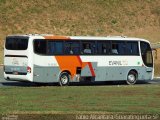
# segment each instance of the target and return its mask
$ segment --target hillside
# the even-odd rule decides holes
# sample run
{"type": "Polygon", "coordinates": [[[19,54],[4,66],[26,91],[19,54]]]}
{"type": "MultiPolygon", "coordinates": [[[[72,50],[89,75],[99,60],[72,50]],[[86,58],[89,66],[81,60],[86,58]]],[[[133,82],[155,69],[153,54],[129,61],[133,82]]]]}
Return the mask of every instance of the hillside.
{"type": "MultiPolygon", "coordinates": [[[[84,36],[89,35],[98,36],[117,35],[121,35],[138,37],[145,38],[149,40],[153,43],[160,41],[160,0],[27,0],[0,0],[0,39],[1,45],[0,49],[2,50],[2,45],[6,35],[11,34],[41,33],[50,33],[58,35],[79,35],[84,36]]],[[[0,60],[0,63],[2,63],[2,60],[0,60]]]]}
{"type": "Polygon", "coordinates": [[[9,34],[25,33],[51,33],[63,35],[87,35],[106,36],[111,34],[115,35],[119,35],[124,34],[124,35],[141,37],[147,38],[152,41],[155,42],[160,38],[160,34],[158,34],[160,31],[160,0],[27,0],[29,1],[23,0],[0,0],[0,39],[4,39],[5,36],[9,34]]]}

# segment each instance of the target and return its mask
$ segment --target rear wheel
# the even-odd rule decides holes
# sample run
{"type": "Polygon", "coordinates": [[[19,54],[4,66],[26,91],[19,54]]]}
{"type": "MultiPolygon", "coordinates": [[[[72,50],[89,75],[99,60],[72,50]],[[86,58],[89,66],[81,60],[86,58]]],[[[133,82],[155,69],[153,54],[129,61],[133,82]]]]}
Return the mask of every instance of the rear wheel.
{"type": "Polygon", "coordinates": [[[131,71],[128,73],[127,80],[126,81],[128,85],[132,85],[136,83],[137,79],[137,73],[133,71],[131,71]]]}
{"type": "Polygon", "coordinates": [[[69,84],[70,78],[70,74],[67,73],[67,72],[63,72],[60,74],[59,81],[60,86],[68,86],[69,84]]]}

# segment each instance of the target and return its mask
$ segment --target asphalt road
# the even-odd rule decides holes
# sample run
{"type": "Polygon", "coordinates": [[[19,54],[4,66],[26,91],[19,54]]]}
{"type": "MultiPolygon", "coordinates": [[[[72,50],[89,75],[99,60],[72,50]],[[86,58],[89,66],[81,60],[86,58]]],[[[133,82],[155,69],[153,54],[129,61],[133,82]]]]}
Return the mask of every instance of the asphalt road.
{"type": "MultiPolygon", "coordinates": [[[[37,84],[29,82],[24,82],[10,81],[6,81],[3,77],[3,66],[0,66],[0,87],[13,86],[27,87],[40,86],[45,86],[43,85],[47,86],[45,85],[49,86],[53,86],[56,85],[56,86],[59,84],[37,84]]],[[[77,86],[92,85],[98,85],[96,86],[105,85],[123,85],[127,84],[124,82],[120,82],[121,81],[117,82],[104,82],[88,83],[72,83],[71,85],[77,86]]],[[[137,82],[137,85],[141,85],[152,84],[160,84],[160,78],[156,78],[148,82],[144,81],[137,82]]]]}

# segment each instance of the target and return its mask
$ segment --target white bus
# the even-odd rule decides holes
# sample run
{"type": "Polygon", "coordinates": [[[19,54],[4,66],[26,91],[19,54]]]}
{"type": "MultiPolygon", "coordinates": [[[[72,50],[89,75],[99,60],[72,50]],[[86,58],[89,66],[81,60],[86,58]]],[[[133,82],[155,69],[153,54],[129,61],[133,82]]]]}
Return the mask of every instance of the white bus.
{"type": "Polygon", "coordinates": [[[100,37],[66,36],[42,35],[32,35],[11,35],[6,37],[5,45],[4,50],[4,78],[9,81],[26,81],[42,83],[46,83],[59,82],[61,86],[67,85],[71,82],[90,81],[92,82],[97,81],[116,81],[125,80],[129,84],[135,84],[137,80],[152,80],[154,72],[153,63],[152,51],[150,45],[150,43],[146,40],[138,38],[132,38],[117,36],[100,37]]]}

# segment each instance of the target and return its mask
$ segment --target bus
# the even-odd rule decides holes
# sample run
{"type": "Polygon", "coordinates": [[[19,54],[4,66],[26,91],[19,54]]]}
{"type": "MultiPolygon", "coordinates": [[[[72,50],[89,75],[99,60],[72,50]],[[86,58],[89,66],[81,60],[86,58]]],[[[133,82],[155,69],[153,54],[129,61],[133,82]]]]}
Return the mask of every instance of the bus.
{"type": "Polygon", "coordinates": [[[9,81],[28,81],[38,83],[51,83],[58,82],[61,86],[65,86],[72,82],[83,82],[87,81],[91,82],[102,81],[126,81],[127,84],[132,85],[136,83],[137,81],[144,80],[148,81],[153,79],[154,71],[152,51],[149,41],[144,39],[119,36],[96,37],[86,36],[59,36],[47,34],[29,34],[25,35],[10,35],[6,37],[4,48],[4,78],[9,81]]]}

